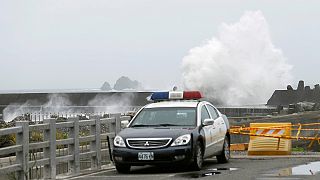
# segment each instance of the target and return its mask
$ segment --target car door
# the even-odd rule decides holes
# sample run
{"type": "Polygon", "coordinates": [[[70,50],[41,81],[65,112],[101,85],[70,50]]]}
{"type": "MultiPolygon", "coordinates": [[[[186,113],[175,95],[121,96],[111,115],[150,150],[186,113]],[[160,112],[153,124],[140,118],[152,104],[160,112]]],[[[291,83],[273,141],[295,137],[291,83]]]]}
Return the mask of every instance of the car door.
{"type": "Polygon", "coordinates": [[[213,127],[215,130],[214,129],[215,136],[215,140],[214,144],[215,152],[218,152],[222,150],[223,146],[223,144],[225,136],[227,130],[226,127],[225,122],[220,114],[217,109],[210,104],[208,104],[206,105],[209,111],[211,118],[214,119],[214,123],[213,127]]]}
{"type": "MultiPolygon", "coordinates": [[[[205,136],[206,147],[204,156],[205,158],[213,155],[215,150],[213,149],[215,149],[214,145],[214,141],[216,141],[215,137],[216,133],[214,127],[213,129],[213,125],[206,125],[208,126],[203,126],[203,128],[205,136]]],[[[204,103],[201,108],[201,122],[203,125],[204,120],[210,118],[210,115],[204,103]]]]}

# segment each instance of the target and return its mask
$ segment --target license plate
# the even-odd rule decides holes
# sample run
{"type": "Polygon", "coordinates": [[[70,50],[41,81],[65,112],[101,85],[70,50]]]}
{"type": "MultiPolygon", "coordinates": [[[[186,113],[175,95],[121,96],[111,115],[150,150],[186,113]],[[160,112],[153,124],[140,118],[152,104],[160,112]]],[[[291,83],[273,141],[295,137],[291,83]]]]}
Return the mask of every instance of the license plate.
{"type": "Polygon", "coordinates": [[[154,160],[154,153],[152,152],[139,152],[138,155],[138,160],[154,160]]]}

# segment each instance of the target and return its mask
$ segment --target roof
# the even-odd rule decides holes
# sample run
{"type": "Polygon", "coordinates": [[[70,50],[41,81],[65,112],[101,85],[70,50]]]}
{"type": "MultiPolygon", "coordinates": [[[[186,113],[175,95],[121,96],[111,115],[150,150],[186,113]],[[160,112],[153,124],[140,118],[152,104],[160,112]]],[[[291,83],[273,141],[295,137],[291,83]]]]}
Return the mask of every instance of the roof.
{"type": "Polygon", "coordinates": [[[152,103],[145,106],[145,108],[150,108],[167,107],[197,107],[197,106],[199,102],[200,101],[162,101],[160,102],[152,103]]]}

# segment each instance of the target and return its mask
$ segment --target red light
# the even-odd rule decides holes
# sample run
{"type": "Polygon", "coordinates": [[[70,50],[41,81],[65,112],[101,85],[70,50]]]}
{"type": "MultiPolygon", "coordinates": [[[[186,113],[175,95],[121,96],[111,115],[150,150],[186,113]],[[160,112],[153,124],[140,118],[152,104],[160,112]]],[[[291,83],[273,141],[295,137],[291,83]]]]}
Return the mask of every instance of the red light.
{"type": "Polygon", "coordinates": [[[184,91],[183,95],[183,99],[189,100],[196,99],[201,99],[202,97],[201,93],[198,91],[184,91]]]}

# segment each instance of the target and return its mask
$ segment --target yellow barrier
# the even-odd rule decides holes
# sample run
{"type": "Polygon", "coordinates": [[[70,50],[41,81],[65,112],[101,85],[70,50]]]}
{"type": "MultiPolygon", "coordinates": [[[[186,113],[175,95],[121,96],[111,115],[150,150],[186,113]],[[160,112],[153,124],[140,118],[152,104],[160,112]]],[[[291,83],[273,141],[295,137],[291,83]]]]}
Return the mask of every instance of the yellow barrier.
{"type": "MultiPolygon", "coordinates": [[[[302,126],[319,126],[320,124],[320,123],[315,123],[303,124],[297,123],[299,124],[276,126],[260,127],[256,127],[236,126],[232,126],[230,130],[231,135],[232,134],[245,135],[253,136],[266,137],[280,138],[284,139],[301,140],[310,140],[312,144],[316,141],[320,144],[320,138],[317,133],[316,136],[312,137],[301,137],[300,135],[301,131],[312,131],[319,132],[320,130],[319,128],[302,128],[302,126]],[[290,127],[292,132],[293,131],[297,131],[295,135],[273,134],[261,134],[263,133],[256,134],[255,132],[260,129],[269,130],[274,130],[288,128],[290,127]],[[294,128],[294,127],[298,127],[299,128],[294,128]]],[[[279,123],[282,124],[287,124],[285,123],[279,123]]],[[[271,123],[274,124],[278,124],[276,123],[271,123]]]]}
{"type": "Polygon", "coordinates": [[[248,150],[248,155],[287,155],[291,154],[291,139],[283,139],[280,137],[290,137],[291,135],[291,123],[250,123],[250,135],[251,133],[250,140],[248,150]],[[278,137],[279,138],[274,138],[274,137],[278,137]]]}
{"type": "Polygon", "coordinates": [[[230,150],[233,151],[244,151],[248,150],[248,143],[242,143],[240,144],[230,144],[230,150]]]}

